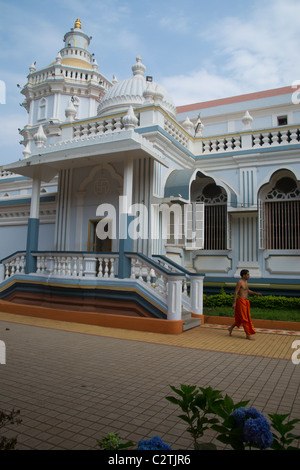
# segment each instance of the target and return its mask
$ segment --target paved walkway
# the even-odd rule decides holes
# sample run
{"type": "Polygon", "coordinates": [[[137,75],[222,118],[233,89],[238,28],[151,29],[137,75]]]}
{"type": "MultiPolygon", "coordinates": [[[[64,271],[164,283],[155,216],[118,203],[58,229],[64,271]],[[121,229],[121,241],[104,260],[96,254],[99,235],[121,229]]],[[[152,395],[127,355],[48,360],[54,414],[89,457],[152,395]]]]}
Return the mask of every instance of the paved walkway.
{"type": "MultiPolygon", "coordinates": [[[[6,343],[6,364],[0,364],[1,387],[0,392],[0,408],[6,410],[19,409],[22,423],[7,430],[5,436],[17,436],[17,449],[51,449],[84,450],[97,448],[97,440],[109,432],[118,432],[122,438],[135,441],[158,434],[175,449],[192,449],[192,441],[185,429],[185,424],[177,417],[180,410],[166,400],[166,396],[173,393],[168,385],[192,384],[204,387],[211,386],[231,396],[235,401],[250,400],[249,406],[254,406],[266,415],[270,413],[291,413],[292,418],[300,418],[300,365],[293,364],[291,357],[295,350],[293,343],[300,340],[299,332],[256,331],[255,340],[247,340],[242,330],[235,330],[230,338],[225,327],[217,325],[203,325],[179,335],[165,335],[107,328],[0,313],[0,339],[6,343]]],[[[206,440],[215,442],[221,450],[223,445],[216,440],[214,432],[207,432],[206,440]]],[[[300,433],[300,426],[295,430],[300,433]]]]}

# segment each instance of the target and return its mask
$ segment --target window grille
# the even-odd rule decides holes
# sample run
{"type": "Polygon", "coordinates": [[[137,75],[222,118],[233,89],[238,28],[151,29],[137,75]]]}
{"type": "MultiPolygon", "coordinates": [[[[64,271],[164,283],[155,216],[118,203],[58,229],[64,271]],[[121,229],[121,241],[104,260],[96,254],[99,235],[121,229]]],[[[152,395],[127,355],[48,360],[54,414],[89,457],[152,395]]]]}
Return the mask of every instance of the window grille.
{"type": "Polygon", "coordinates": [[[198,202],[204,202],[205,207],[204,222],[205,231],[204,236],[204,250],[209,250],[214,251],[227,249],[227,196],[224,189],[214,184],[208,184],[203,190],[201,195],[195,200],[198,202]]]}
{"type": "Polygon", "coordinates": [[[222,250],[226,249],[226,239],[227,225],[226,221],[227,217],[226,205],[205,205],[205,223],[204,250],[222,250]]]}
{"type": "Polygon", "coordinates": [[[300,249],[300,190],[299,183],[295,180],[289,177],[283,177],[277,181],[276,185],[272,188],[266,196],[261,208],[264,207],[265,248],[271,250],[296,250],[300,249]]]}
{"type": "Polygon", "coordinates": [[[292,200],[286,201],[265,202],[265,209],[266,239],[266,249],[275,250],[296,250],[300,249],[300,200],[292,200]]]}

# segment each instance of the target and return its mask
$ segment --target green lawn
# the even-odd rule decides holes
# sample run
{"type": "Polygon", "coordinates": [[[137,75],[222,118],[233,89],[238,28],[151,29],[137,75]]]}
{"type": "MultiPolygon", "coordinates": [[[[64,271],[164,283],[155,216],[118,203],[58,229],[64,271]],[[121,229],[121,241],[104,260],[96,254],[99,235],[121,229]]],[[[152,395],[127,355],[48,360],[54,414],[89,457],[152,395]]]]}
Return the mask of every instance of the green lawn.
{"type": "MultiPolygon", "coordinates": [[[[296,309],[266,309],[255,307],[251,307],[251,315],[252,319],[261,319],[277,321],[283,321],[300,322],[300,311],[296,309]]],[[[204,315],[218,316],[229,317],[234,317],[234,311],[232,307],[226,306],[223,307],[219,306],[217,307],[204,307],[203,310],[204,315]]]]}

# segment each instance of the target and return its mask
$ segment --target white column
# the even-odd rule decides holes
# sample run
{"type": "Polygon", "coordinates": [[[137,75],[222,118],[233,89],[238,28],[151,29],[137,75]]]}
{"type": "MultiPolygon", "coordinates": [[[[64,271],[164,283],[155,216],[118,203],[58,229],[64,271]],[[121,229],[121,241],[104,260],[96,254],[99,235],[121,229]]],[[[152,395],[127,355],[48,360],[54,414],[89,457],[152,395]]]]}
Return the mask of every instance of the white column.
{"type": "Polygon", "coordinates": [[[185,276],[168,276],[168,299],[167,301],[168,305],[167,320],[173,320],[177,321],[182,319],[182,282],[185,276]]]}
{"type": "Polygon", "coordinates": [[[124,164],[124,169],[123,190],[123,196],[121,205],[120,209],[120,213],[128,213],[129,209],[132,204],[133,184],[133,161],[132,159],[128,159],[124,164]]]}
{"type": "Polygon", "coordinates": [[[32,188],[31,206],[30,211],[30,218],[33,219],[39,219],[40,198],[40,192],[41,182],[39,178],[35,178],[33,179],[32,188]]]}
{"type": "Polygon", "coordinates": [[[36,260],[31,253],[38,250],[39,232],[39,219],[40,197],[40,189],[41,183],[40,178],[34,177],[32,185],[32,191],[30,212],[30,216],[28,220],[27,238],[26,247],[26,265],[25,270],[26,274],[30,273],[35,272],[36,268],[36,260]]]}
{"type": "Polygon", "coordinates": [[[191,278],[190,299],[191,297],[191,313],[197,314],[198,315],[202,315],[203,313],[203,284],[204,276],[193,275],[191,278]]]}

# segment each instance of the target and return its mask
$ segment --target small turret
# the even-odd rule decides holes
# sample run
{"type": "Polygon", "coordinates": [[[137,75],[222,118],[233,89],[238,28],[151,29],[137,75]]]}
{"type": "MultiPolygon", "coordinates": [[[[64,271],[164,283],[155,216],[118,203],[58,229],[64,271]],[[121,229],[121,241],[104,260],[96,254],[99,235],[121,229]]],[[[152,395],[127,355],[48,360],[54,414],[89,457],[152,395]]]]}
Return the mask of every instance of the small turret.
{"type": "Polygon", "coordinates": [[[96,115],[98,105],[107,90],[113,85],[98,69],[98,63],[89,50],[91,38],[82,29],[81,20],[77,18],[73,27],[65,34],[63,48],[57,52],[54,61],[38,70],[34,61],[29,68],[28,82],[21,91],[25,98],[23,104],[28,113],[28,122],[21,134],[24,138],[22,143],[25,148],[25,158],[29,155],[28,151],[35,152],[35,146],[44,146],[46,142],[45,136],[49,145],[61,134],[60,124],[66,121],[71,122],[78,118],[88,118],[96,115]]]}
{"type": "Polygon", "coordinates": [[[81,29],[81,22],[79,18],[77,18],[77,21],[76,19],[74,27],[77,29],[81,29]]]}

